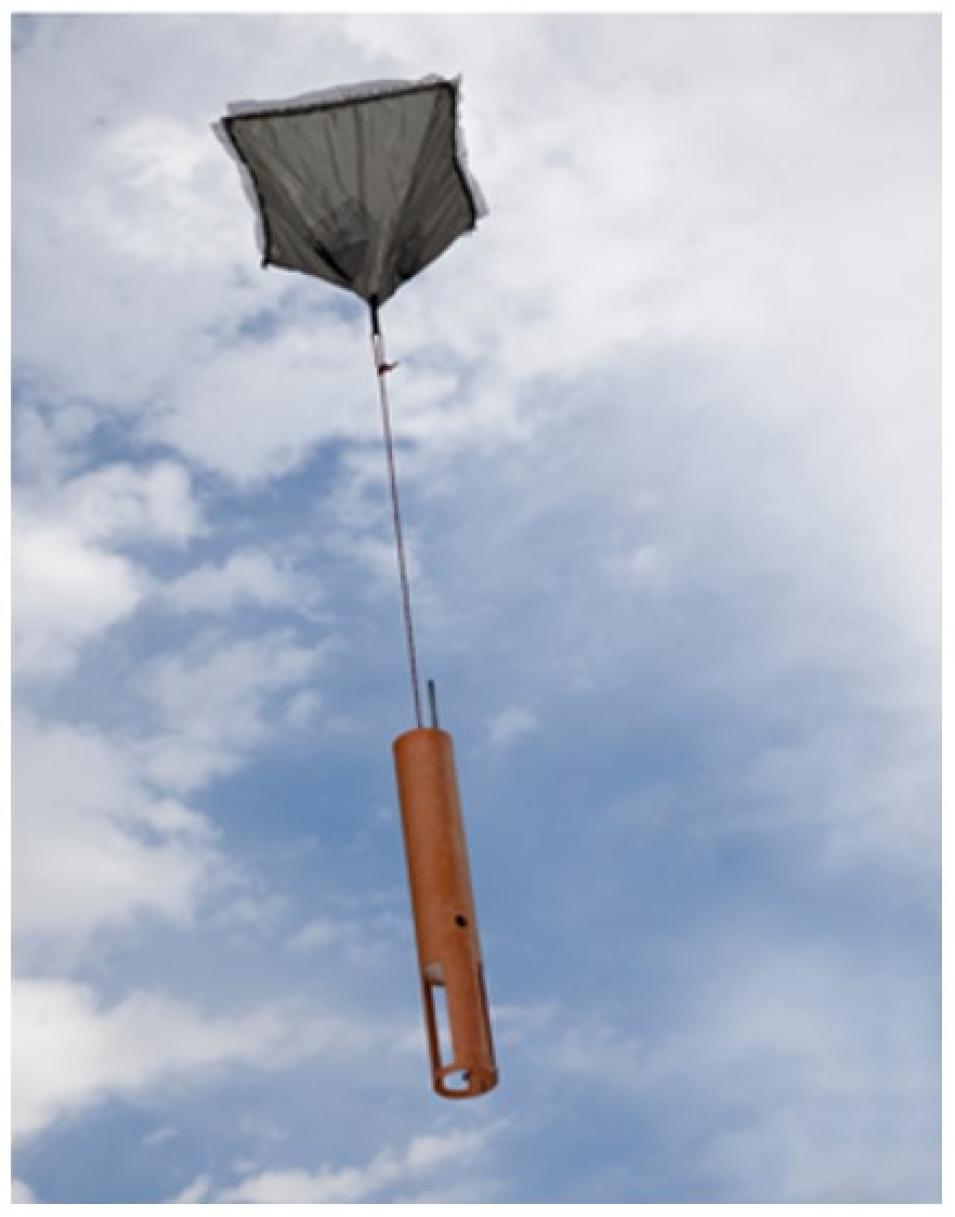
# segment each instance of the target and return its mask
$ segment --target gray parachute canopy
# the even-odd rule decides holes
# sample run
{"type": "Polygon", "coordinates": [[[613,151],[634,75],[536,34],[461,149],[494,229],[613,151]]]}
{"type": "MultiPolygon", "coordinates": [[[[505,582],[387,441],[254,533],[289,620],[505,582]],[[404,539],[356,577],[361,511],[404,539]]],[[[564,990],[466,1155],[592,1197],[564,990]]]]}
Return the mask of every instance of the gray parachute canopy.
{"type": "Polygon", "coordinates": [[[374,304],[383,304],[401,285],[438,257],[458,236],[472,229],[486,210],[479,187],[468,172],[457,113],[459,81],[431,75],[418,81],[385,81],[328,90],[283,101],[236,103],[214,129],[238,162],[246,190],[258,213],[261,262],[320,277],[374,304]]]}

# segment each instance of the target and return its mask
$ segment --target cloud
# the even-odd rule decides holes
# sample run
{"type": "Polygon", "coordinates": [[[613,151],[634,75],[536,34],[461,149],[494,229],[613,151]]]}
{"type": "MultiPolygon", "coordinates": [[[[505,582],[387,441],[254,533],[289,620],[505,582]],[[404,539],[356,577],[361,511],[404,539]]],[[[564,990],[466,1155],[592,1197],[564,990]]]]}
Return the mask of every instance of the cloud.
{"type": "Polygon", "coordinates": [[[79,945],[105,929],[116,930],[147,915],[182,925],[191,921],[202,898],[220,888],[227,871],[214,828],[204,816],[145,785],[133,752],[93,729],[43,721],[27,714],[17,714],[13,724],[15,848],[13,870],[14,938],[25,949],[39,941],[63,941],[79,945]]]}
{"type": "Polygon", "coordinates": [[[364,966],[394,949],[397,939],[404,945],[408,939],[408,920],[392,910],[386,909],[370,913],[361,918],[322,916],[311,920],[294,933],[287,941],[288,950],[301,956],[333,951],[337,958],[347,958],[353,965],[364,966]]]}
{"type": "Polygon", "coordinates": [[[166,583],[162,589],[162,599],[176,610],[224,614],[243,604],[290,608],[305,613],[314,607],[318,597],[317,585],[313,581],[276,562],[269,553],[251,549],[244,549],[232,554],[221,564],[205,563],[166,583]]]}
{"type": "Polygon", "coordinates": [[[176,1138],[179,1134],[177,1129],[171,1125],[162,1125],[151,1131],[143,1137],[142,1142],[144,1146],[152,1147],[160,1145],[176,1138]]]}
{"type": "Polygon", "coordinates": [[[160,1093],[165,1085],[203,1085],[218,1071],[229,1068],[282,1069],[310,1057],[334,1055],[338,1058],[366,1054],[372,1046],[387,1053],[389,1044],[377,1028],[367,1027],[354,1017],[265,1004],[242,1014],[208,1015],[187,1001],[139,989],[107,1007],[88,984],[47,978],[19,978],[14,982],[12,1012],[14,1044],[13,1093],[13,1129],[16,1139],[32,1138],[57,1121],[108,1099],[160,1093]]]}
{"type": "Polygon", "coordinates": [[[201,1174],[166,1203],[195,1204],[204,1202],[210,1193],[212,1184],[209,1175],[201,1174]]]}
{"type": "Polygon", "coordinates": [[[285,715],[285,722],[294,729],[299,730],[307,728],[315,721],[322,704],[322,697],[315,690],[303,690],[290,698],[287,704],[285,715]]]}
{"type": "Polygon", "coordinates": [[[119,542],[128,539],[154,539],[180,545],[190,540],[200,531],[202,524],[200,509],[192,495],[189,475],[181,465],[167,460],[150,466],[138,467],[124,463],[107,465],[63,483],[52,497],[45,496],[42,508],[52,516],[68,519],[72,528],[85,539],[119,542]]]}
{"type": "Polygon", "coordinates": [[[527,707],[516,705],[509,705],[488,721],[488,741],[492,748],[502,749],[509,746],[522,736],[538,730],[540,726],[536,713],[527,707]]]}
{"type": "Polygon", "coordinates": [[[84,445],[91,437],[99,421],[96,410],[89,405],[61,401],[56,409],[44,409],[26,393],[17,394],[18,400],[12,419],[14,465],[17,476],[24,482],[56,485],[81,464],[84,445]]]}
{"type": "Polygon", "coordinates": [[[919,985],[902,983],[895,972],[849,970],[823,948],[789,939],[774,942],[747,940],[737,932],[733,939],[707,945],[709,935],[700,936],[681,962],[692,971],[693,1004],[668,1026],[631,1028],[599,1014],[553,1019],[546,1050],[549,1068],[627,1098],[632,1110],[653,1111],[655,1120],[674,1125],[669,1136],[693,1145],[695,1166],[682,1185],[712,1197],[764,1203],[871,1202],[930,1200],[937,1181],[935,1104],[939,1085],[933,1057],[934,1012],[919,985]]]}
{"type": "Polygon", "coordinates": [[[302,323],[292,317],[272,335],[224,342],[210,350],[205,358],[183,374],[169,395],[167,407],[142,418],[143,438],[168,443],[192,461],[225,475],[243,487],[287,474],[302,462],[316,444],[338,437],[369,440],[377,437],[378,419],[375,403],[373,370],[361,334],[329,310],[302,323]],[[223,428],[222,403],[229,402],[229,425],[223,428]]]}
{"type": "Polygon", "coordinates": [[[621,555],[614,555],[606,560],[606,569],[613,579],[629,590],[638,591],[656,586],[664,576],[665,560],[658,546],[651,544],[643,544],[621,555]]]}
{"type": "Polygon", "coordinates": [[[216,1198],[220,1203],[304,1203],[313,1204],[360,1203],[393,1189],[430,1176],[453,1163],[455,1177],[483,1153],[499,1130],[500,1122],[473,1129],[425,1134],[414,1137],[401,1152],[386,1146],[361,1167],[324,1167],[314,1173],[300,1169],[264,1171],[219,1192],[216,1198]]]}
{"type": "Polygon", "coordinates": [[[13,1076],[14,1109],[13,1126],[15,1137],[33,1136],[60,1118],[113,1095],[130,1095],[169,1080],[194,1078],[199,1072],[232,1062],[252,1064],[265,1059],[285,1040],[288,1028],[272,1010],[235,1018],[205,1018],[189,1004],[145,992],[134,992],[110,1008],[102,1009],[89,985],[49,979],[17,979],[13,992],[13,1031],[16,1047],[13,1076]]]}
{"type": "Polygon", "coordinates": [[[936,718],[928,706],[919,712],[899,715],[890,731],[879,721],[884,713],[860,712],[850,719],[825,720],[808,725],[790,739],[766,746],[754,757],[744,776],[750,809],[727,819],[726,828],[765,834],[769,826],[810,826],[818,835],[820,865],[834,876],[854,868],[889,868],[897,874],[936,875],[939,869],[941,760],[938,735],[927,725],[936,718]]]}
{"type": "Polygon", "coordinates": [[[181,800],[182,792],[199,790],[221,774],[234,771],[281,726],[271,713],[289,698],[292,715],[303,712],[301,684],[316,671],[329,646],[301,647],[290,631],[273,631],[251,640],[224,640],[215,634],[197,639],[186,653],[155,658],[141,674],[141,691],[155,719],[151,725],[143,718],[120,735],[22,712],[14,720],[14,829],[17,843],[13,874],[15,936],[19,952],[25,959],[46,943],[82,952],[104,933],[120,931],[154,918],[183,927],[195,924],[200,906],[222,905],[218,914],[234,921],[246,909],[257,920],[271,901],[254,895],[240,865],[227,854],[211,821],[181,800]]]}
{"type": "Polygon", "coordinates": [[[157,730],[137,748],[149,778],[173,790],[186,791],[200,786],[240,765],[250,752],[267,740],[275,722],[271,711],[311,678],[338,643],[330,638],[316,646],[302,646],[291,630],[272,630],[252,638],[238,639],[216,633],[197,636],[184,651],[159,657],[145,665],[137,685],[152,710],[157,730]]]}
{"type": "Polygon", "coordinates": [[[212,311],[218,325],[235,325],[248,309],[276,299],[289,283],[265,282],[236,254],[251,243],[248,209],[223,166],[224,158],[207,125],[221,110],[221,54],[231,37],[204,51],[194,46],[191,68],[166,72],[161,95],[135,101],[142,83],[152,77],[157,53],[175,61],[187,28],[175,16],[120,24],[111,34],[91,23],[38,23],[35,34],[18,55],[19,81],[13,136],[18,164],[13,207],[16,235],[17,363],[47,395],[58,398],[79,393],[110,415],[154,409],[170,379],[189,366],[210,341],[206,327],[212,311]],[[118,35],[126,54],[111,80],[85,68],[118,35]],[[70,109],[67,117],[53,79],[69,93],[70,109]],[[78,309],[68,286],[83,284],[82,307],[78,309]],[[63,53],[81,76],[62,66],[63,53]],[[207,60],[197,73],[195,54],[207,60]]]}
{"type": "Polygon", "coordinates": [[[14,525],[12,572],[14,594],[13,611],[13,652],[16,669],[21,674],[44,677],[63,674],[75,663],[81,647],[130,614],[143,602],[149,588],[148,576],[127,559],[87,544],[67,527],[51,527],[21,520],[14,525]]]}
{"type": "Polygon", "coordinates": [[[19,1204],[36,1203],[35,1196],[32,1190],[26,1183],[19,1179],[14,1177],[12,1180],[11,1191],[11,1199],[14,1204],[19,1204]]]}
{"type": "Polygon", "coordinates": [[[182,546],[201,529],[201,513],[191,493],[191,482],[182,467],[168,461],[141,468],[119,462],[60,482],[35,481],[19,488],[13,524],[13,649],[16,672],[22,676],[51,678],[67,673],[76,662],[82,647],[134,612],[152,591],[154,581],[146,566],[114,551],[127,543],[149,541],[182,546]]]}
{"type": "Polygon", "coordinates": [[[524,1005],[515,1005],[492,1003],[490,1009],[492,1023],[496,1042],[502,1045],[519,1045],[526,1040],[542,1033],[549,1033],[549,1029],[559,1020],[559,1008],[556,1002],[548,1001],[524,1005]]]}

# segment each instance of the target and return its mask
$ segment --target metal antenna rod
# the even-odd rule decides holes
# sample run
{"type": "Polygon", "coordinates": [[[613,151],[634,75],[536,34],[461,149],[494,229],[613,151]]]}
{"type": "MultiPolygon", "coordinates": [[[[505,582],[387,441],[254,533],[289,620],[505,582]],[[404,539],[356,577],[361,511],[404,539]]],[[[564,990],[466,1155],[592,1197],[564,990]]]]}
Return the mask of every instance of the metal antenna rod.
{"type": "Polygon", "coordinates": [[[386,379],[391,367],[386,361],[384,344],[380,328],[377,299],[370,301],[372,333],[372,348],[378,385],[382,424],[387,460],[396,548],[402,599],[402,606],[414,703],[416,726],[422,728],[422,717],[414,631],[412,618],[410,592],[400,516],[397,481],[386,379]]]}

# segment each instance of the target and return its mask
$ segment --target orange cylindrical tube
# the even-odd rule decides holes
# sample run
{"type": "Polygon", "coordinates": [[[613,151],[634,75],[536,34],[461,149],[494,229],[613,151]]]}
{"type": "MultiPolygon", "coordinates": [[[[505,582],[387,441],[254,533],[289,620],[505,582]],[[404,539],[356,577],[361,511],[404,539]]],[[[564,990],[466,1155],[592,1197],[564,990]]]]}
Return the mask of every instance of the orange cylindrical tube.
{"type": "Polygon", "coordinates": [[[423,1002],[434,1089],[440,1095],[450,1098],[474,1097],[492,1089],[498,1081],[478,933],[450,734],[437,728],[417,728],[400,735],[393,744],[397,782],[415,928],[423,1002]],[[447,1026],[440,1025],[437,1005],[445,999],[447,1026]]]}

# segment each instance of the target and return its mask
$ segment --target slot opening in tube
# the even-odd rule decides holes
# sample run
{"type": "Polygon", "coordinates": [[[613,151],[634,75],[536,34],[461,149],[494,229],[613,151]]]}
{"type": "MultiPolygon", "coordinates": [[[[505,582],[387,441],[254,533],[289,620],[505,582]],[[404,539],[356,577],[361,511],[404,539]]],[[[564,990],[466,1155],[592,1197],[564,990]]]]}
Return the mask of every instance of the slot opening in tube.
{"type": "Polygon", "coordinates": [[[427,988],[432,1007],[435,1031],[435,1038],[438,1057],[438,1068],[446,1068],[453,1059],[453,1046],[447,997],[447,990],[444,984],[428,980],[427,988]]]}

